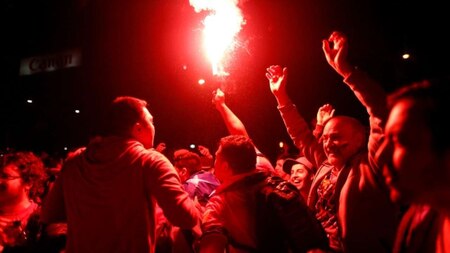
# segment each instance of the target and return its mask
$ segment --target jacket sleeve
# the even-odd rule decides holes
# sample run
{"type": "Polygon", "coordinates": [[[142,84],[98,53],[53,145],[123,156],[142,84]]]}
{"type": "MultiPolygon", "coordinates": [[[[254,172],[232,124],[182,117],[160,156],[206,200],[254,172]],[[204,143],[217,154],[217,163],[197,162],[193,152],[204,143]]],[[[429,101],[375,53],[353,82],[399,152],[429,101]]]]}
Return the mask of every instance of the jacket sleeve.
{"type": "Polygon", "coordinates": [[[368,140],[368,158],[372,168],[378,170],[379,166],[374,158],[375,154],[382,142],[384,137],[384,126],[388,113],[386,97],[386,93],[378,83],[372,79],[365,73],[356,69],[344,80],[344,81],[354,93],[357,98],[366,109],[369,115],[370,132],[368,140]]]}
{"type": "Polygon", "coordinates": [[[219,252],[223,253],[229,243],[228,239],[228,235],[222,220],[222,205],[223,207],[222,199],[218,196],[213,196],[207,204],[205,210],[202,220],[201,224],[202,231],[202,235],[200,243],[200,253],[206,252],[209,253],[215,252],[219,252]]]}
{"type": "Polygon", "coordinates": [[[200,217],[199,210],[195,203],[184,189],[180,181],[180,179],[174,167],[166,157],[155,151],[151,151],[150,158],[146,161],[144,175],[147,189],[151,196],[153,196],[169,221],[174,225],[184,229],[189,229],[200,223],[200,217]]]}
{"type": "Polygon", "coordinates": [[[292,103],[282,107],[278,107],[278,109],[285,125],[287,131],[289,135],[293,142],[299,150],[303,153],[306,158],[314,164],[316,168],[319,168],[320,166],[326,158],[324,151],[322,146],[312,133],[307,123],[299,113],[295,105],[292,103]]]}

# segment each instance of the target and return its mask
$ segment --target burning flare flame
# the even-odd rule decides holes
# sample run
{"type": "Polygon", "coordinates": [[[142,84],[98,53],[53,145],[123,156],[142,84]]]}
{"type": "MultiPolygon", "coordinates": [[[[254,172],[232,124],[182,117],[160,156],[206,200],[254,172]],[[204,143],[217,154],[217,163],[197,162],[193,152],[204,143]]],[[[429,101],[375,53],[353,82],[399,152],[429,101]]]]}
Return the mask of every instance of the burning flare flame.
{"type": "Polygon", "coordinates": [[[239,0],[190,0],[190,5],[193,6],[196,12],[205,11],[209,11],[210,13],[203,21],[204,28],[203,31],[203,40],[205,52],[210,62],[211,62],[213,75],[222,76],[228,75],[224,68],[223,62],[227,52],[232,50],[236,44],[236,36],[241,29],[244,23],[244,19],[240,9],[237,6],[239,0]]]}

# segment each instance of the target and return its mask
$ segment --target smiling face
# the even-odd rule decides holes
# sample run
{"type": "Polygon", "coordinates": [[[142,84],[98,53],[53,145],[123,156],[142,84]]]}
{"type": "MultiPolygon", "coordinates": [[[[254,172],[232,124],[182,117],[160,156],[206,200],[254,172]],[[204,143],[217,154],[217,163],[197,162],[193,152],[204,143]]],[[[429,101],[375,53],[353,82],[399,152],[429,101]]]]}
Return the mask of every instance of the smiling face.
{"type": "Polygon", "coordinates": [[[328,162],[337,168],[340,168],[344,166],[346,162],[362,148],[364,143],[364,129],[356,119],[343,116],[337,116],[326,122],[321,139],[324,151],[328,159],[328,162]]]}
{"type": "Polygon", "coordinates": [[[291,169],[291,173],[289,181],[294,185],[301,191],[308,191],[311,185],[313,177],[313,174],[309,172],[308,168],[304,165],[300,163],[298,163],[293,165],[291,169]]]}
{"type": "Polygon", "coordinates": [[[390,189],[390,196],[393,201],[409,203],[423,198],[424,194],[436,183],[436,176],[440,177],[436,170],[441,167],[440,160],[435,154],[432,148],[432,136],[425,122],[423,113],[416,109],[414,102],[410,99],[403,99],[395,104],[390,113],[385,129],[385,139],[377,154],[380,159],[385,162],[383,172],[386,182],[390,189]]]}

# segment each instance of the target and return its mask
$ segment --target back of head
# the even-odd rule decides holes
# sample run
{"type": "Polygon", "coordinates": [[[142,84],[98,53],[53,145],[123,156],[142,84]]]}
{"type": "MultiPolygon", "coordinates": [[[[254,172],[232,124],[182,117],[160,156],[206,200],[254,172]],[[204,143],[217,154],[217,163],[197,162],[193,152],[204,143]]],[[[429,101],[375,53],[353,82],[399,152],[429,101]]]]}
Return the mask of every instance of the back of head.
{"type": "Polygon", "coordinates": [[[255,169],[256,165],[256,161],[257,157],[253,142],[248,137],[241,135],[231,135],[221,138],[220,143],[221,151],[221,155],[225,161],[226,161],[236,174],[249,172],[255,169]]]}
{"type": "Polygon", "coordinates": [[[441,154],[449,150],[450,140],[450,132],[448,129],[447,119],[449,114],[448,109],[448,104],[450,101],[450,78],[446,78],[427,80],[421,82],[417,82],[401,88],[397,90],[388,97],[388,104],[390,109],[398,102],[401,100],[410,100],[414,102],[415,115],[420,118],[429,128],[432,137],[432,141],[435,151],[441,154]]]}
{"type": "Polygon", "coordinates": [[[191,175],[201,170],[202,169],[200,156],[197,154],[186,149],[179,149],[174,152],[174,166],[178,168],[186,168],[189,175],[191,175]]]}
{"type": "Polygon", "coordinates": [[[45,169],[44,164],[41,159],[32,152],[28,151],[19,151],[5,154],[1,157],[1,163],[2,169],[7,166],[12,165],[16,167],[24,184],[30,185],[29,198],[36,201],[39,201],[39,197],[44,193],[44,183],[47,178],[47,175],[45,169]]]}
{"type": "Polygon", "coordinates": [[[117,97],[110,105],[106,112],[104,120],[102,123],[101,131],[101,135],[106,136],[128,136],[133,125],[144,117],[143,114],[143,108],[147,106],[147,102],[143,100],[133,97],[125,96],[117,97]]]}

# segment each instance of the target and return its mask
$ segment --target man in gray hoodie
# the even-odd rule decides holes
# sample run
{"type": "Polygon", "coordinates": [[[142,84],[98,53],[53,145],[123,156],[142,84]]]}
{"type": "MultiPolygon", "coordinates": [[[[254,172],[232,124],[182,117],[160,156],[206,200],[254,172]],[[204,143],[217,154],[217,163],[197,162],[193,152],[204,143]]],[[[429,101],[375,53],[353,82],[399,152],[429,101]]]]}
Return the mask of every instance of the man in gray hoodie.
{"type": "Polygon", "coordinates": [[[104,123],[107,127],[99,137],[91,141],[87,147],[77,150],[66,159],[60,174],[45,200],[42,217],[45,223],[68,222],[67,246],[67,252],[109,252],[154,252],[155,238],[155,201],[160,206],[171,223],[182,228],[190,229],[199,223],[199,214],[195,205],[183,188],[176,170],[166,157],[152,148],[154,139],[155,130],[152,116],[148,110],[146,101],[132,97],[118,97],[112,103],[107,112],[104,123]]]}

